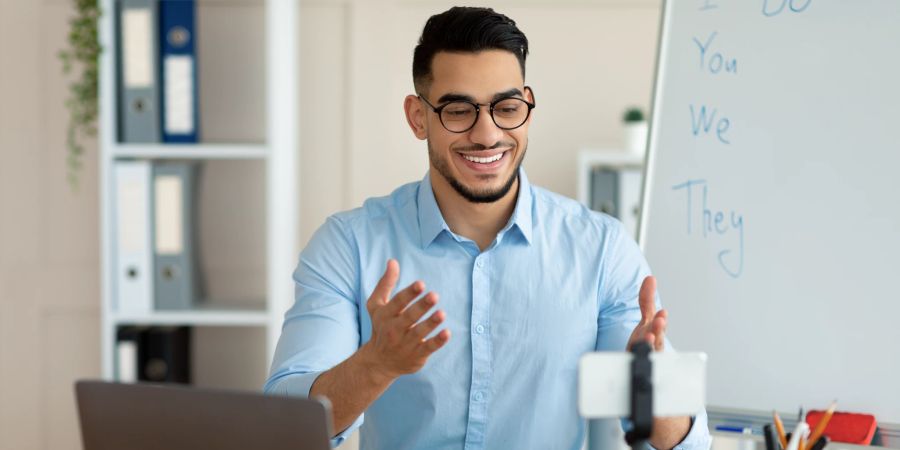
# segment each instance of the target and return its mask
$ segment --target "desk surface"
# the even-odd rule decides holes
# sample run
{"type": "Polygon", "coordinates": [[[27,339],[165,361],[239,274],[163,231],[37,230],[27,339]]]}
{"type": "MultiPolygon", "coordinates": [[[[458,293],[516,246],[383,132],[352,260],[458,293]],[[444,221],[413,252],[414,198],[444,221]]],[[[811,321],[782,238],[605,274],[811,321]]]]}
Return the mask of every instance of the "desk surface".
{"type": "MultiPolygon", "coordinates": [[[[743,435],[736,433],[710,432],[713,439],[712,443],[711,450],[765,450],[765,443],[762,436],[750,435],[743,435]]],[[[870,450],[883,449],[887,447],[863,446],[841,443],[833,443],[826,447],[829,450],[861,450],[866,449],[870,450]]]]}

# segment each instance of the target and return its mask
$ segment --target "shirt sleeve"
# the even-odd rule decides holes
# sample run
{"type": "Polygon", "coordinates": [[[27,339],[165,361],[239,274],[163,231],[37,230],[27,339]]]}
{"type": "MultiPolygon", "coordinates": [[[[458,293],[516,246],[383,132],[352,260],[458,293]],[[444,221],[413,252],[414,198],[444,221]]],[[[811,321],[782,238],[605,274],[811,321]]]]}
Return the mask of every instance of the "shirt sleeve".
{"type": "MultiPolygon", "coordinates": [[[[269,377],[264,386],[264,392],[272,394],[308,397],[312,384],[321,373],[333,367],[353,354],[359,347],[360,336],[358,290],[358,253],[355,242],[343,223],[336,217],[331,217],[316,232],[300,255],[299,263],[293,274],[295,285],[295,303],[286,313],[281,336],[277,344],[269,377]]],[[[363,423],[362,414],[354,423],[331,441],[333,446],[338,445],[363,423]]]]}
{"type": "MultiPolygon", "coordinates": [[[[636,242],[627,232],[619,221],[612,220],[611,230],[603,249],[604,254],[602,262],[599,295],[600,308],[597,339],[595,351],[625,351],[629,337],[641,319],[638,295],[643,279],[651,274],[649,266],[636,242]]],[[[691,429],[682,442],[674,448],[677,450],[709,449],[711,442],[707,421],[707,413],[704,409],[691,419],[691,429]]],[[[666,338],[664,351],[675,351],[671,342],[666,338]]],[[[657,311],[662,307],[658,292],[655,300],[657,311]]],[[[623,429],[627,422],[622,420],[623,429]]]]}
{"type": "MultiPolygon", "coordinates": [[[[619,221],[606,217],[609,229],[606,239],[601,250],[602,256],[600,273],[598,331],[595,349],[599,351],[625,351],[629,337],[642,318],[638,301],[638,294],[644,278],[651,274],[649,267],[638,246],[619,221]]],[[[658,294],[655,301],[657,309],[662,308],[658,294]]],[[[670,348],[667,340],[665,348],[670,348]]]]}
{"type": "Polygon", "coordinates": [[[696,416],[691,418],[691,427],[688,433],[682,441],[674,447],[674,450],[708,450],[711,446],[711,437],[709,431],[707,414],[704,408],[696,416]]]}

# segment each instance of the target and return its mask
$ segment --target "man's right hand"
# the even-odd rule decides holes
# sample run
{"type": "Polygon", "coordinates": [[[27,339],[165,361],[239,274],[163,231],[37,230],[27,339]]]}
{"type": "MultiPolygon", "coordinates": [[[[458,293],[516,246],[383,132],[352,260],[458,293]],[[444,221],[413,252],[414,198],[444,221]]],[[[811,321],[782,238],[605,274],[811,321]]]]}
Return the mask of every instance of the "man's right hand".
{"type": "Polygon", "coordinates": [[[390,382],[402,375],[416,372],[422,368],[430,355],[447,343],[450,337],[450,331],[445,329],[428,339],[425,338],[445,320],[445,313],[438,309],[424,320],[420,320],[438,301],[438,293],[430,292],[419,298],[425,290],[425,284],[421,281],[416,281],[390,298],[399,277],[399,263],[392,259],[388,261],[386,270],[367,302],[367,307],[372,324],[371,339],[360,348],[361,356],[365,355],[366,365],[390,382]]]}
{"type": "Polygon", "coordinates": [[[348,427],[401,375],[415,372],[422,368],[430,355],[447,343],[450,337],[450,331],[445,329],[429,339],[424,339],[444,321],[445,312],[438,310],[424,320],[420,320],[438,301],[437,293],[430,292],[414,302],[425,290],[424,282],[417,281],[390,298],[399,277],[399,264],[394,260],[388,260],[386,271],[367,302],[367,307],[372,323],[371,339],[343,362],[319,375],[310,388],[310,396],[320,395],[329,398],[332,406],[332,422],[336,431],[340,432],[348,427]]]}

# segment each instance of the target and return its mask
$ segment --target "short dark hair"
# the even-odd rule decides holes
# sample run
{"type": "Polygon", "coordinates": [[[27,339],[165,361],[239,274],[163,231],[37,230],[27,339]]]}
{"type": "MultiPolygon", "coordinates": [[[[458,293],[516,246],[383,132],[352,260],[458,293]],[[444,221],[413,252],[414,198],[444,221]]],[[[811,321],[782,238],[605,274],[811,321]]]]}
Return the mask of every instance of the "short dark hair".
{"type": "Polygon", "coordinates": [[[475,7],[454,7],[444,12],[430,17],[426,23],[414,52],[413,61],[413,82],[418,93],[422,94],[432,80],[431,64],[435,54],[442,51],[455,52],[479,52],[485,50],[504,50],[512,53],[518,58],[523,78],[525,74],[525,62],[528,51],[528,40],[512,19],[489,8],[475,7]]]}

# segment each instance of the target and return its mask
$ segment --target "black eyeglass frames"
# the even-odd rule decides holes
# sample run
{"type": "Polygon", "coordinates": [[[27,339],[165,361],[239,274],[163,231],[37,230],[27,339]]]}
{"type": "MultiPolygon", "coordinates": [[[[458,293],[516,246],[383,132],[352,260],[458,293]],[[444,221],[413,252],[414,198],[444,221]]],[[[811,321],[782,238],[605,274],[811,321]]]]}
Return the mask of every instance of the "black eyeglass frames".
{"type": "MultiPolygon", "coordinates": [[[[495,100],[488,104],[480,104],[464,100],[454,100],[436,107],[421,95],[418,95],[438,116],[443,127],[447,130],[454,133],[461,133],[466,132],[473,128],[477,122],[482,107],[487,106],[492,119],[497,127],[504,130],[511,130],[520,127],[527,121],[531,111],[536,105],[518,97],[506,97],[495,100]]],[[[533,99],[533,91],[526,85],[525,89],[532,93],[533,99]]]]}

